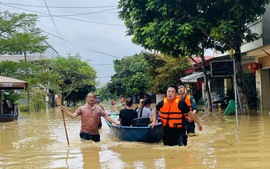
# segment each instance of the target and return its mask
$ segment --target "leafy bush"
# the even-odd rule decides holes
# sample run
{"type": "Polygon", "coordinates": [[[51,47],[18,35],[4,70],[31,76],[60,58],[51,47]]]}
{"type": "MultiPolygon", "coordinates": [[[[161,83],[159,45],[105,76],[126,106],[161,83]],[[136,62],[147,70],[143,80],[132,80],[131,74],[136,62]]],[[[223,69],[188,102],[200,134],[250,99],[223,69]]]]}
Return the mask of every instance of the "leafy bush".
{"type": "Polygon", "coordinates": [[[19,111],[23,112],[27,112],[28,110],[28,105],[26,104],[20,104],[19,107],[19,111]]]}
{"type": "Polygon", "coordinates": [[[46,109],[46,103],[45,99],[46,93],[43,91],[39,89],[36,89],[31,92],[30,105],[30,110],[36,112],[38,112],[42,110],[46,109]]]}

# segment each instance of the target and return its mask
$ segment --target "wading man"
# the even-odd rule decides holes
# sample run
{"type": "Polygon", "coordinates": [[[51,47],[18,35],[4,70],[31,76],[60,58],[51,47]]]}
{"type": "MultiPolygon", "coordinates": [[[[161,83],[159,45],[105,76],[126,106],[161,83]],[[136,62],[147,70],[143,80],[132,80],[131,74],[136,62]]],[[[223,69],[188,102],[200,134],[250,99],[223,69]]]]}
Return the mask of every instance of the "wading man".
{"type": "Polygon", "coordinates": [[[87,140],[91,140],[95,142],[99,142],[100,140],[99,127],[100,123],[100,119],[101,115],[102,117],[118,126],[120,126],[120,125],[119,121],[117,121],[108,116],[101,107],[95,104],[96,102],[96,98],[94,93],[88,93],[86,97],[86,104],[82,106],[81,106],[73,113],[69,112],[66,108],[65,106],[60,106],[60,110],[62,111],[68,116],[73,119],[79,116],[81,116],[81,122],[80,137],[82,141],[87,140]]]}
{"type": "Polygon", "coordinates": [[[153,127],[156,123],[156,116],[159,111],[159,120],[163,123],[164,131],[163,141],[164,145],[175,146],[175,145],[182,146],[186,146],[187,144],[187,138],[186,131],[184,127],[184,114],[187,113],[191,119],[197,123],[199,130],[202,130],[202,126],[198,119],[196,117],[190,110],[186,103],[182,101],[180,101],[180,99],[177,95],[177,87],[174,85],[169,85],[167,89],[166,96],[163,100],[157,103],[156,107],[153,112],[153,122],[149,125],[153,127]]]}

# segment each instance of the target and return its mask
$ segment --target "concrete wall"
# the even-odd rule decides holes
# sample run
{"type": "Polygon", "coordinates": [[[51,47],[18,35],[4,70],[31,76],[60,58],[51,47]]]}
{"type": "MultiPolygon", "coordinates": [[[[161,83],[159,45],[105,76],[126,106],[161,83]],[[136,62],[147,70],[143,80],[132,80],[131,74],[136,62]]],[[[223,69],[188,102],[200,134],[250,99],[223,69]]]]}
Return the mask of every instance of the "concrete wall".
{"type": "Polygon", "coordinates": [[[269,91],[270,84],[270,80],[269,69],[266,69],[261,71],[261,84],[262,88],[261,86],[262,93],[261,91],[262,95],[262,109],[270,109],[270,103],[269,105],[270,95],[270,89],[269,91]]]}
{"type": "Polygon", "coordinates": [[[270,5],[266,5],[266,11],[264,15],[262,17],[262,26],[263,36],[262,34],[263,41],[263,45],[265,45],[270,44],[270,28],[269,30],[270,26],[270,5]]]}

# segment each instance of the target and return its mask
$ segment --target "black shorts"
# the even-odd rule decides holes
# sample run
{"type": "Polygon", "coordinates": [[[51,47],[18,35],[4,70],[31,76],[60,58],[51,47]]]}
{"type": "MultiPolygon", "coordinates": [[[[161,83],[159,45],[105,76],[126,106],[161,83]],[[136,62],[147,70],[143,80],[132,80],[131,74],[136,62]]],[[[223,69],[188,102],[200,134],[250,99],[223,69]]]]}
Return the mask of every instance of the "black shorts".
{"type": "Polygon", "coordinates": [[[93,140],[95,142],[99,142],[100,140],[100,135],[99,134],[93,135],[87,134],[89,133],[80,132],[80,137],[82,141],[87,140],[93,140]]]}
{"type": "Polygon", "coordinates": [[[173,146],[186,146],[187,144],[187,138],[186,131],[182,129],[172,128],[164,127],[164,132],[163,141],[164,145],[173,146]]]}

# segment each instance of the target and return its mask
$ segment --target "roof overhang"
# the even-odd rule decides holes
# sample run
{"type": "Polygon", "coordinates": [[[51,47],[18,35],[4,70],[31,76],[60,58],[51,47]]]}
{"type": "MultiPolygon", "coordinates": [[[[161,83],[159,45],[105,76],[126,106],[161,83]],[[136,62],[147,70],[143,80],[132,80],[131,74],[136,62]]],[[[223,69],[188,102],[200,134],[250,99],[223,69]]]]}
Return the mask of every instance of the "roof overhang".
{"type": "Polygon", "coordinates": [[[24,81],[18,79],[2,76],[0,76],[0,89],[27,89],[28,85],[29,84],[25,81],[24,81]]]}
{"type": "Polygon", "coordinates": [[[183,82],[197,82],[197,79],[201,78],[202,76],[203,78],[203,72],[195,72],[191,74],[181,78],[179,79],[183,82]]]}
{"type": "MultiPolygon", "coordinates": [[[[189,75],[185,76],[179,79],[181,80],[181,81],[186,83],[191,82],[195,83],[198,82],[198,79],[202,79],[204,75],[203,72],[199,71],[200,72],[195,72],[189,75]]],[[[208,77],[211,73],[211,71],[207,71],[207,72],[208,77]]]]}

